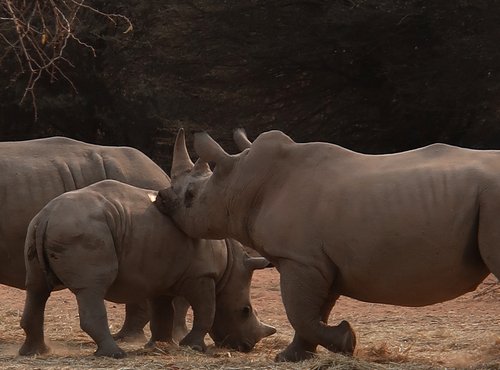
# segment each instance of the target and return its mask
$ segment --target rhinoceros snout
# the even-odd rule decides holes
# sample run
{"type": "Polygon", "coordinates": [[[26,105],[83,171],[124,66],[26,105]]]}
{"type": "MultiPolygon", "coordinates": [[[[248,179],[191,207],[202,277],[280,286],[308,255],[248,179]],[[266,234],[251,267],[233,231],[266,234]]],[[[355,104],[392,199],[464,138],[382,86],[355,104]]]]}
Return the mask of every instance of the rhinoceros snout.
{"type": "Polygon", "coordinates": [[[165,188],[167,189],[160,190],[154,202],[155,206],[157,207],[159,211],[167,215],[172,215],[178,205],[177,197],[171,188],[165,188]]]}

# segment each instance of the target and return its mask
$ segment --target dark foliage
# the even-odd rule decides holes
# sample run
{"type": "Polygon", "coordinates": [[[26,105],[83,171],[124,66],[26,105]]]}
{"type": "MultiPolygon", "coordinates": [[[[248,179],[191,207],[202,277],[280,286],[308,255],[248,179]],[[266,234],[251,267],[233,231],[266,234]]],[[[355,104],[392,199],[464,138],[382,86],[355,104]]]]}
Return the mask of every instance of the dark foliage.
{"type": "Polygon", "coordinates": [[[4,62],[0,68],[0,108],[0,140],[19,139],[58,134],[106,144],[125,144],[140,148],[167,168],[170,160],[170,146],[178,127],[183,126],[189,131],[207,130],[229,150],[234,150],[231,137],[233,127],[245,127],[251,139],[264,130],[281,129],[298,141],[330,141],[362,152],[377,153],[404,150],[438,141],[480,148],[500,148],[499,104],[500,100],[500,3],[492,0],[394,1],[357,0],[337,1],[194,1],[122,0],[114,2],[93,2],[93,6],[109,12],[125,14],[134,24],[134,32],[127,34],[116,32],[114,26],[92,15],[84,18],[78,31],[81,38],[96,48],[96,58],[83,48],[72,45],[71,57],[76,66],[65,70],[78,90],[76,95],[64,81],[53,84],[44,81],[37,91],[39,120],[34,123],[30,104],[18,105],[23,78],[9,82],[12,72],[4,62]]]}

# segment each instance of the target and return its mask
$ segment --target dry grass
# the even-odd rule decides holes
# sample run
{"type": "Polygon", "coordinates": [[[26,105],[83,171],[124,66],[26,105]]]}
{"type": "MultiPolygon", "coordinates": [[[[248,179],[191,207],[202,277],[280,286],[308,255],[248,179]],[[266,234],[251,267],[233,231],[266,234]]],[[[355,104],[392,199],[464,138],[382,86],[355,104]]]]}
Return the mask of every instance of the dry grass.
{"type": "MultiPolygon", "coordinates": [[[[424,370],[422,369],[500,369],[500,292],[491,288],[491,279],[487,281],[481,289],[451,302],[422,308],[406,308],[369,304],[341,298],[334,310],[330,321],[336,322],[342,318],[349,320],[357,332],[359,343],[354,358],[330,353],[322,348],[314,359],[296,364],[274,362],[274,357],[291,341],[292,331],[284,314],[276,284],[278,280],[274,272],[258,272],[255,277],[253,299],[262,320],[277,327],[278,333],[261,341],[251,353],[246,354],[215,348],[211,343],[206,354],[201,354],[191,350],[170,345],[161,346],[155,350],[145,350],[142,343],[121,343],[122,347],[127,351],[129,357],[119,360],[93,357],[95,346],[88,336],[80,330],[74,297],[67,291],[54,293],[48,303],[46,315],[46,332],[52,351],[49,355],[29,358],[17,356],[17,351],[24,338],[19,322],[24,300],[24,292],[12,288],[0,287],[0,298],[2,302],[0,313],[0,369],[118,369],[122,370],[137,369],[295,369],[299,370],[354,369],[364,370],[395,369],[424,370]],[[488,289],[488,293],[478,295],[482,289],[488,289]]],[[[123,308],[119,305],[107,303],[112,332],[118,329],[123,319],[123,308]]]]}

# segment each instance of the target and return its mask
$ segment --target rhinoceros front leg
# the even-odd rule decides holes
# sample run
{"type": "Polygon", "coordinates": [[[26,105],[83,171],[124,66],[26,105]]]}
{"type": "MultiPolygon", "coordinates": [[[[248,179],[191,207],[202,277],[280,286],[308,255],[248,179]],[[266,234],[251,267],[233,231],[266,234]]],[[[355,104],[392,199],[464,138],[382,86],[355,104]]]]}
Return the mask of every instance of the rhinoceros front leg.
{"type": "Polygon", "coordinates": [[[146,347],[154,347],[154,341],[161,341],[178,343],[187,335],[188,331],[186,323],[186,315],[190,306],[184,297],[177,296],[169,303],[163,302],[163,297],[156,299],[150,304],[151,310],[153,310],[153,305],[155,306],[154,311],[151,315],[150,327],[152,334],[152,338],[146,345],[146,347]],[[156,319],[152,318],[156,315],[156,319]]]}
{"type": "Polygon", "coordinates": [[[331,351],[352,354],[354,350],[356,341],[355,334],[347,321],[343,321],[337,326],[331,326],[327,325],[328,316],[338,296],[331,291],[333,281],[328,281],[322,273],[315,268],[290,261],[280,262],[280,277],[282,298],[288,318],[296,332],[293,340],[287,348],[276,357],[276,361],[302,361],[313,356],[318,344],[323,346],[331,351]]]}
{"type": "Polygon", "coordinates": [[[127,304],[125,310],[125,320],[123,325],[120,331],[113,335],[114,340],[136,341],[145,339],[143,328],[146,325],[150,318],[150,312],[148,303],[146,301],[141,303],[135,304],[127,304]]]}
{"type": "Polygon", "coordinates": [[[189,331],[186,324],[186,317],[188,310],[190,306],[186,299],[183,297],[178,296],[173,299],[174,313],[173,330],[172,334],[174,341],[179,342],[186,336],[189,331]]]}
{"type": "Polygon", "coordinates": [[[24,330],[26,334],[25,340],[19,351],[19,355],[33,355],[46,353],[50,350],[45,343],[43,330],[44,322],[44,313],[47,300],[50,295],[50,290],[47,285],[45,277],[40,271],[35,277],[28,267],[26,297],[25,304],[21,321],[21,326],[24,330]]]}
{"type": "Polygon", "coordinates": [[[215,315],[215,283],[213,279],[209,277],[190,280],[184,284],[183,288],[184,296],[191,305],[193,312],[193,323],[192,330],[181,340],[180,345],[187,346],[202,352],[206,351],[206,346],[204,340],[206,335],[212,327],[215,315]]]}
{"type": "Polygon", "coordinates": [[[94,340],[98,347],[95,356],[106,356],[114,358],[122,358],[126,356],[125,352],[116,344],[109,330],[108,323],[107,314],[104,302],[104,293],[100,289],[85,288],[74,291],[78,304],[81,328],[94,340]]]}
{"type": "Polygon", "coordinates": [[[151,338],[145,347],[150,348],[154,347],[157,341],[173,343],[172,335],[173,329],[173,323],[174,311],[172,303],[172,297],[166,296],[159,296],[161,297],[156,297],[150,300],[151,314],[150,328],[151,332],[151,338]]]}

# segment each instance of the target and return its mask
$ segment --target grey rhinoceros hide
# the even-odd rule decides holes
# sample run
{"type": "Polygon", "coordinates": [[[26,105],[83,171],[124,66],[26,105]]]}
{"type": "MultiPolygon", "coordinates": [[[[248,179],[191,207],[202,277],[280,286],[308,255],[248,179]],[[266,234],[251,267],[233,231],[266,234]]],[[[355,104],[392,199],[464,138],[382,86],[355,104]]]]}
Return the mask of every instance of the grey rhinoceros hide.
{"type": "MultiPolygon", "coordinates": [[[[0,283],[22,289],[25,289],[25,267],[23,255],[24,242],[28,225],[32,218],[52,199],[65,192],[81,188],[104,179],[113,179],[144,188],[158,190],[170,184],[170,178],[152,160],[138,150],[128,147],[114,147],[94,145],[62,137],[48,138],[24,141],[0,142],[0,283]]],[[[143,327],[148,320],[148,315],[143,306],[127,306],[127,314],[124,326],[117,337],[141,336],[143,327]]]]}
{"type": "Polygon", "coordinates": [[[244,253],[241,245],[234,241],[216,241],[191,239],[178,229],[169,218],[158,211],[153,202],[157,192],[132,186],[112,180],[105,180],[82,189],[66,193],[49,202],[35,217],[30,224],[26,240],[25,259],[27,270],[27,299],[21,322],[27,336],[20,354],[42,353],[47,349],[43,340],[43,304],[54,287],[67,287],[77,296],[81,326],[94,340],[98,347],[96,354],[122,358],[124,354],[110,336],[103,299],[124,303],[133,303],[149,300],[151,304],[151,346],[156,341],[172,341],[173,312],[172,299],[176,296],[184,297],[192,306],[194,315],[193,329],[179,343],[203,351],[205,347],[204,338],[209,331],[217,344],[224,344],[243,351],[248,351],[262,338],[273,333],[274,329],[260,322],[251,306],[249,290],[253,269],[267,267],[268,261],[262,258],[250,258],[244,253]]]}
{"type": "Polygon", "coordinates": [[[382,155],[364,155],[329,143],[297,143],[280,131],[262,133],[253,143],[241,138],[237,140],[243,151],[236,155],[228,155],[207,133],[195,134],[194,148],[200,157],[195,166],[190,162],[185,145],[183,131],[178,134],[172,167],[182,171],[172,171],[172,186],[159,192],[157,206],[191,237],[220,238],[230,236],[255,249],[273,263],[280,272],[282,297],[288,317],[297,335],[288,348],[278,356],[278,360],[300,360],[310,357],[318,344],[334,351],[352,353],[355,345],[354,333],[347,322],[334,326],[324,326],[337,298],[342,295],[369,302],[411,306],[421,306],[449,300],[473,290],[491,272],[500,278],[500,222],[500,151],[466,149],[443,144],[436,144],[406,152],[382,155]],[[213,173],[208,166],[208,161],[215,166],[213,173]]]}

